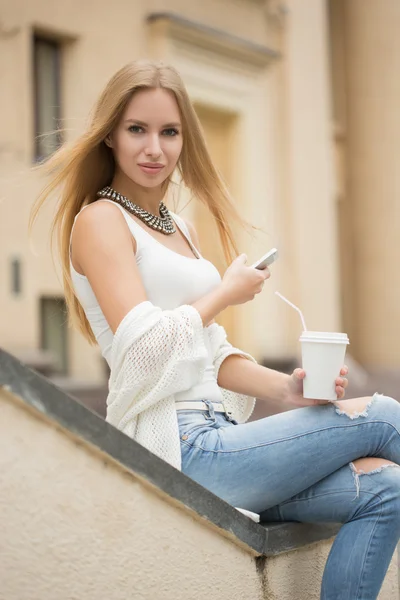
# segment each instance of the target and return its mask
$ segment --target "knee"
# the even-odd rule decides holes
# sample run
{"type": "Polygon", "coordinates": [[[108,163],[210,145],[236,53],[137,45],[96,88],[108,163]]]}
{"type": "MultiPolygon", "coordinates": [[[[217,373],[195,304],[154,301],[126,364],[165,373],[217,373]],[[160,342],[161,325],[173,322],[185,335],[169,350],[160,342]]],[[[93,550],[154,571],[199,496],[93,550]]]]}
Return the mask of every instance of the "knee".
{"type": "Polygon", "coordinates": [[[370,396],[362,397],[335,402],[336,410],[339,415],[345,415],[352,419],[356,419],[360,417],[367,417],[371,407],[376,406],[377,411],[381,417],[388,417],[392,421],[391,415],[398,415],[400,425],[400,403],[391,397],[378,394],[373,395],[371,398],[370,396]]]}
{"type": "Polygon", "coordinates": [[[399,465],[391,461],[384,459],[372,457],[358,459],[349,464],[353,473],[358,497],[361,491],[366,491],[371,498],[379,499],[380,506],[384,508],[386,514],[392,514],[396,515],[396,520],[400,525],[400,469],[399,465]]]}
{"type": "Polygon", "coordinates": [[[396,427],[399,432],[400,430],[400,404],[397,400],[392,397],[379,394],[375,394],[373,398],[373,403],[375,414],[381,418],[386,420],[396,427]]]}
{"type": "Polygon", "coordinates": [[[361,458],[356,460],[351,463],[353,472],[357,474],[357,475],[366,474],[378,473],[388,467],[398,467],[399,465],[388,460],[379,458],[371,457],[367,457],[365,458],[361,458]]]}
{"type": "Polygon", "coordinates": [[[337,412],[341,415],[345,415],[352,419],[358,418],[361,416],[368,416],[368,411],[374,399],[373,397],[358,397],[360,398],[355,398],[336,402],[334,403],[337,408],[337,412]]]}
{"type": "Polygon", "coordinates": [[[400,411],[400,404],[398,400],[390,396],[380,395],[382,394],[376,394],[376,401],[381,405],[393,410],[396,410],[400,411]]]}

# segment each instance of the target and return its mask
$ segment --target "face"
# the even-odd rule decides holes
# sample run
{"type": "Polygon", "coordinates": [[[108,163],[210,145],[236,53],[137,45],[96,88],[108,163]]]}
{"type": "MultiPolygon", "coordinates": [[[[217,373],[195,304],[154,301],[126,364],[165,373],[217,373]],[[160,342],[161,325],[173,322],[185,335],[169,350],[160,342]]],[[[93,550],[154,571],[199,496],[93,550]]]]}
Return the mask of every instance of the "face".
{"type": "Polygon", "coordinates": [[[174,170],[177,164],[182,148],[182,126],[179,110],[174,94],[167,90],[160,88],[141,90],[135,93],[125,109],[119,124],[110,137],[108,144],[112,147],[118,170],[136,184],[146,188],[155,188],[161,185],[174,170]]]}

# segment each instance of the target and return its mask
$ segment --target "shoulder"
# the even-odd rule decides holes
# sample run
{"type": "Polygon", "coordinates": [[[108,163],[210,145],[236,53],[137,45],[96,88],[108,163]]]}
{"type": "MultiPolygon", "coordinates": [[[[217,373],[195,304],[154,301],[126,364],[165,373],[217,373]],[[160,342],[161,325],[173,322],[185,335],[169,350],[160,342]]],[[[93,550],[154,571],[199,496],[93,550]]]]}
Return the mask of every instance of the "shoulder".
{"type": "Polygon", "coordinates": [[[132,242],[133,238],[125,218],[118,206],[110,202],[96,201],[82,208],[76,219],[73,233],[74,243],[79,245],[79,241],[87,242],[89,237],[93,241],[98,240],[99,244],[102,240],[108,242],[120,239],[132,242]]]}
{"type": "Polygon", "coordinates": [[[114,222],[124,222],[124,217],[120,208],[114,203],[97,200],[83,207],[77,216],[76,222],[82,222],[86,224],[94,223],[98,224],[103,221],[110,219],[114,222]]]}

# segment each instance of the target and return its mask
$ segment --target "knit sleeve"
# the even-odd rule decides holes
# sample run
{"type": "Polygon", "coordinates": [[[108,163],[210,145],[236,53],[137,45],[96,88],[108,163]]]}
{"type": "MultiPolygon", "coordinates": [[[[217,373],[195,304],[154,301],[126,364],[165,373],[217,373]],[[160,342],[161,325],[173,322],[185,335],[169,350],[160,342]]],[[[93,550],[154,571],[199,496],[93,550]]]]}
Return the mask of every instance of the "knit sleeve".
{"type": "Polygon", "coordinates": [[[239,355],[253,362],[257,361],[249,354],[235,347],[228,341],[226,332],[224,328],[216,323],[214,323],[207,328],[213,354],[213,361],[216,377],[218,377],[219,370],[224,360],[229,356],[234,354],[239,355]]]}
{"type": "MultiPolygon", "coordinates": [[[[215,376],[218,380],[218,373],[223,362],[229,355],[239,355],[255,363],[257,362],[251,355],[233,346],[227,339],[227,335],[225,329],[216,323],[214,323],[207,328],[213,355],[213,361],[215,376]]],[[[256,400],[252,397],[221,388],[221,390],[224,400],[224,404],[227,411],[234,419],[241,423],[247,421],[253,412],[256,400]]]]}
{"type": "Polygon", "coordinates": [[[198,312],[192,306],[183,306],[171,311],[163,311],[146,302],[130,313],[119,326],[113,342],[107,413],[107,420],[121,429],[139,414],[163,399],[178,392],[188,390],[202,379],[207,362],[207,349],[205,344],[203,323],[198,312]]]}

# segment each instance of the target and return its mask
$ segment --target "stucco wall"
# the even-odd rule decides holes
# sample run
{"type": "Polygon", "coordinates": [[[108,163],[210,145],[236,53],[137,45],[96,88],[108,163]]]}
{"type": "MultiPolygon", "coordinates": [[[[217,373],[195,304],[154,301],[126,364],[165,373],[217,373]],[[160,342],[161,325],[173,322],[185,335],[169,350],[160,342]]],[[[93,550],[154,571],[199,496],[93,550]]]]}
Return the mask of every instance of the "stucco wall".
{"type": "MultiPolygon", "coordinates": [[[[109,457],[33,410],[13,395],[0,389],[0,531],[0,600],[99,600],[153,599],[172,600],[243,600],[310,600],[319,598],[319,588],[326,557],[332,541],[322,542],[271,558],[256,558],[253,550],[227,538],[227,534],[188,509],[174,503],[160,491],[153,489],[109,457]]],[[[380,600],[398,600],[397,566],[395,557],[386,579],[380,600]]]]}
{"type": "Polygon", "coordinates": [[[1,540],[0,545],[0,598],[7,600],[45,600],[94,599],[123,600],[127,598],[175,600],[182,598],[189,600],[230,598],[259,600],[261,588],[253,557],[195,518],[160,498],[103,456],[93,453],[72,438],[17,406],[1,398],[0,443],[0,470],[1,474],[0,499],[1,540]]]}
{"type": "MultiPolygon", "coordinates": [[[[320,600],[320,589],[324,566],[331,547],[331,541],[325,541],[285,554],[268,558],[264,574],[266,597],[270,600],[320,600]]],[[[398,563],[398,556],[396,552],[390,566],[380,593],[377,600],[399,600],[398,563]]]]}

